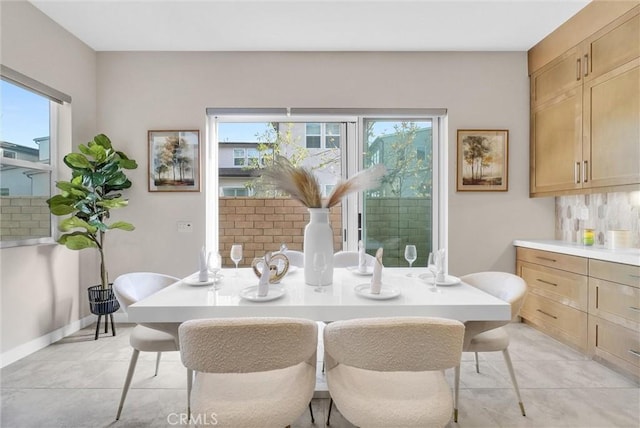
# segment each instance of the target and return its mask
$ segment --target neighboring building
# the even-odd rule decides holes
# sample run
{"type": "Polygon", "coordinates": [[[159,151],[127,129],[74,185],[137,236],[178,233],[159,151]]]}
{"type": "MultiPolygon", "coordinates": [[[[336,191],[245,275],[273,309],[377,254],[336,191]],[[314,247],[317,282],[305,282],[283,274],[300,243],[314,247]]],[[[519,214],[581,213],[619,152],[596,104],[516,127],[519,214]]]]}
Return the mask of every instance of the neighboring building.
{"type": "Polygon", "coordinates": [[[383,183],[382,191],[385,196],[412,197],[422,197],[430,195],[431,190],[432,172],[431,160],[432,152],[432,127],[415,128],[413,132],[397,132],[381,135],[374,139],[367,148],[366,154],[369,165],[384,164],[388,172],[383,183]]]}
{"type": "MultiPolygon", "coordinates": [[[[1,176],[0,191],[1,196],[27,195],[36,196],[50,195],[49,180],[49,172],[33,170],[22,166],[12,165],[9,161],[3,163],[1,176]]],[[[0,157],[4,160],[18,160],[41,163],[49,163],[49,137],[41,137],[33,140],[40,148],[33,148],[4,141],[0,141],[0,157]]]]}
{"type": "MultiPolygon", "coordinates": [[[[279,123],[275,126],[286,127],[290,135],[288,141],[280,146],[280,150],[289,157],[295,153],[303,158],[302,165],[314,171],[325,195],[330,193],[341,174],[340,159],[341,123],[279,123]]],[[[254,191],[250,183],[260,175],[256,165],[265,166],[265,155],[270,156],[272,152],[271,148],[263,149],[272,143],[220,141],[218,148],[219,196],[253,196],[254,191]]]]}
{"type": "MultiPolygon", "coordinates": [[[[367,152],[368,164],[372,165],[380,163],[384,164],[389,172],[380,196],[419,197],[430,195],[431,179],[432,130],[430,127],[416,128],[414,123],[408,123],[408,128],[401,132],[394,132],[378,136],[368,145],[367,152]]],[[[342,123],[280,123],[275,126],[286,126],[290,136],[287,143],[281,146],[280,150],[289,156],[294,154],[303,158],[301,164],[314,172],[321,186],[324,196],[329,194],[341,176],[341,145],[344,140],[341,131],[342,123]]],[[[242,142],[220,141],[218,165],[219,169],[219,196],[254,196],[254,190],[250,184],[259,174],[256,166],[265,164],[264,155],[271,155],[271,149],[260,151],[261,142],[242,142]]]]}

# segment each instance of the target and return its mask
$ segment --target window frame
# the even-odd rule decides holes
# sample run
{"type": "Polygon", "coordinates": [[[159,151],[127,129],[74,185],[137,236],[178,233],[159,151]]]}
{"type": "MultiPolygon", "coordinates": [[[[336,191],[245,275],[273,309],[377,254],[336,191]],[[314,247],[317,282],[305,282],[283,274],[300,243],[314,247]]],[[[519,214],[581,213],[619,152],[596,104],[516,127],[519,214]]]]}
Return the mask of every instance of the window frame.
{"type": "Polygon", "coordinates": [[[331,121],[325,122],[310,122],[306,123],[305,130],[305,145],[306,149],[316,150],[329,149],[341,149],[342,139],[343,141],[344,137],[341,132],[342,128],[339,122],[331,121]],[[319,134],[308,133],[308,124],[316,124],[320,126],[319,134]],[[338,128],[339,133],[336,135],[327,133],[327,124],[336,125],[338,128]],[[309,146],[309,142],[308,137],[319,137],[319,146],[315,147],[309,146]],[[332,144],[328,144],[329,139],[333,137],[337,137],[338,141],[338,145],[332,144]]]}
{"type": "MultiPolygon", "coordinates": [[[[361,134],[364,119],[416,119],[433,119],[434,147],[432,148],[434,185],[432,198],[437,201],[437,206],[432,213],[432,222],[437,225],[433,230],[432,239],[434,247],[446,248],[448,243],[448,156],[446,148],[448,123],[447,108],[422,109],[406,108],[307,108],[295,109],[273,108],[207,108],[207,143],[205,147],[207,165],[214,166],[206,169],[206,181],[208,186],[218,189],[218,147],[217,122],[312,122],[316,123],[343,122],[347,124],[340,147],[343,158],[343,173],[361,170],[362,152],[364,141],[361,134]]],[[[343,235],[343,250],[357,250],[357,212],[349,212],[349,208],[362,207],[361,194],[351,194],[346,197],[350,201],[343,208],[343,228],[347,228],[343,235]]],[[[207,192],[206,199],[206,218],[214,220],[205,222],[205,240],[207,248],[218,249],[218,196],[207,192]]]]}
{"type": "Polygon", "coordinates": [[[235,147],[237,148],[233,148],[233,167],[236,168],[243,168],[247,166],[247,160],[246,158],[247,154],[245,148],[239,148],[235,147]],[[236,152],[241,152],[239,151],[243,152],[241,156],[236,156],[236,152]],[[241,160],[241,164],[237,164],[237,160],[241,160]]]}

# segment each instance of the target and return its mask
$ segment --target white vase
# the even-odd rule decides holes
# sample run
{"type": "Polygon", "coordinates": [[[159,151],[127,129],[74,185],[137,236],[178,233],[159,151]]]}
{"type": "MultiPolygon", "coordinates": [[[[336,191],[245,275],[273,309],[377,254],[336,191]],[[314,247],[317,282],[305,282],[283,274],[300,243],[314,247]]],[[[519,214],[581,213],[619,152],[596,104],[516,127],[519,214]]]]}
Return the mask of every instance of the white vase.
{"type": "Polygon", "coordinates": [[[303,247],[304,255],[304,265],[305,283],[312,286],[323,285],[328,285],[332,284],[333,278],[333,233],[329,221],[329,208],[309,208],[310,218],[310,222],[305,226],[303,247]],[[325,254],[326,266],[325,270],[320,274],[314,265],[314,255],[321,252],[325,254]]]}

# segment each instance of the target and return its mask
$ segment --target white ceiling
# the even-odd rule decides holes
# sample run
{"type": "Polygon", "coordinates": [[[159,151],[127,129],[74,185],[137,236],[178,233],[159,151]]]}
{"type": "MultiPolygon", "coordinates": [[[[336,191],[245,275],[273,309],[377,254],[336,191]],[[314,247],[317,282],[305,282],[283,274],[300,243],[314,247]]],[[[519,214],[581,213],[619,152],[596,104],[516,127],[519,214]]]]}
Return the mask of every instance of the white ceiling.
{"type": "Polygon", "coordinates": [[[586,5],[590,0],[394,0],[333,0],[201,0],[197,1],[159,0],[31,0],[32,4],[96,51],[526,51],[586,5]]]}

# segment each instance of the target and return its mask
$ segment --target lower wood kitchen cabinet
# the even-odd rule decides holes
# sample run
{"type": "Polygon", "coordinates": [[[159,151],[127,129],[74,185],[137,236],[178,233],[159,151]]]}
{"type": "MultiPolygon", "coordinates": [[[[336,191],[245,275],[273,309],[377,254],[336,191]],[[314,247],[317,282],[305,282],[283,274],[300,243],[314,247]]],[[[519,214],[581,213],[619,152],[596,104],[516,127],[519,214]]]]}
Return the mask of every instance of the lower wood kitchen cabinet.
{"type": "Polygon", "coordinates": [[[552,336],[584,352],[587,352],[587,342],[588,277],[587,279],[588,262],[586,258],[518,247],[517,252],[517,274],[527,282],[528,288],[528,293],[520,314],[525,321],[552,336]]]}
{"type": "Polygon", "coordinates": [[[640,381],[640,266],[631,265],[529,248],[516,247],[516,273],[528,283],[528,293],[520,314],[524,322],[616,369],[620,370],[640,381]]]}
{"type": "Polygon", "coordinates": [[[588,323],[589,333],[589,353],[597,359],[607,361],[640,379],[640,267],[622,264],[589,259],[589,319],[588,323]]]}

